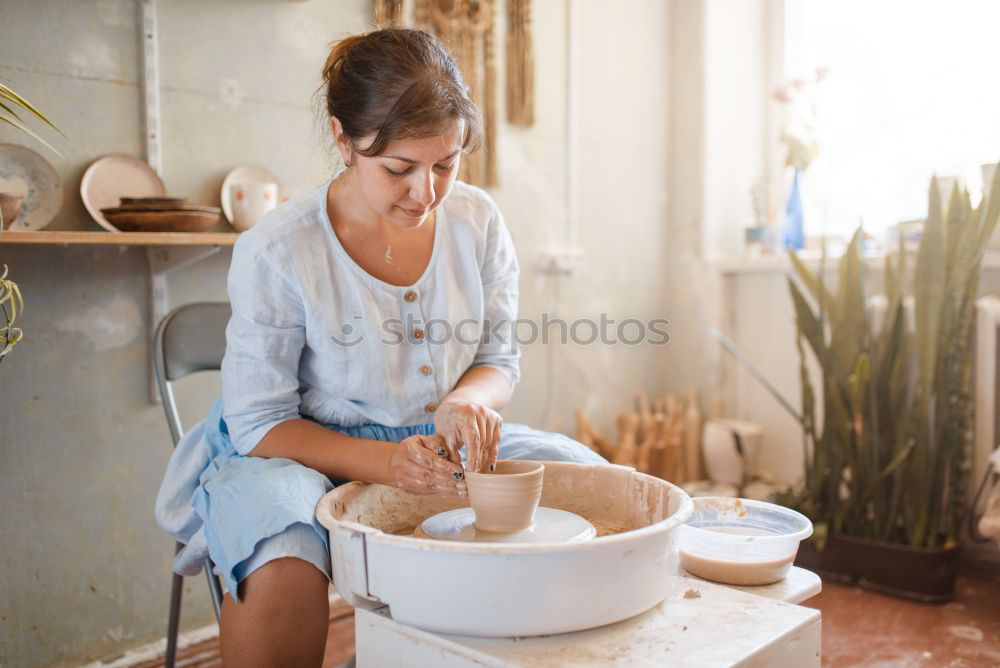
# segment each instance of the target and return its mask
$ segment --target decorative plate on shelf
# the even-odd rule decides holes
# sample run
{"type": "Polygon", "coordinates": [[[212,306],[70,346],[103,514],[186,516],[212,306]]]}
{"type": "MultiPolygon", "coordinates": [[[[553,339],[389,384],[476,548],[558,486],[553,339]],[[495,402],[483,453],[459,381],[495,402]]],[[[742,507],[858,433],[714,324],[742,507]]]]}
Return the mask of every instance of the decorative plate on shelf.
{"type": "Polygon", "coordinates": [[[221,202],[223,211],[228,221],[232,223],[234,218],[232,204],[231,189],[232,185],[256,183],[274,183],[278,185],[278,199],[280,203],[282,187],[277,177],[266,168],[253,165],[240,165],[231,170],[224,179],[221,190],[221,202]]]}
{"type": "Polygon", "coordinates": [[[121,154],[112,154],[100,158],[90,165],[84,174],[80,188],[81,197],[88,212],[101,227],[113,232],[120,232],[103,214],[100,210],[119,206],[122,198],[164,197],[166,193],[164,185],[158,174],[144,160],[121,154]]]}
{"type": "Polygon", "coordinates": [[[62,207],[62,188],[60,179],[54,167],[42,156],[29,148],[15,144],[0,144],[0,192],[24,196],[20,210],[12,225],[8,229],[12,231],[29,231],[43,229],[52,221],[62,207]]]}

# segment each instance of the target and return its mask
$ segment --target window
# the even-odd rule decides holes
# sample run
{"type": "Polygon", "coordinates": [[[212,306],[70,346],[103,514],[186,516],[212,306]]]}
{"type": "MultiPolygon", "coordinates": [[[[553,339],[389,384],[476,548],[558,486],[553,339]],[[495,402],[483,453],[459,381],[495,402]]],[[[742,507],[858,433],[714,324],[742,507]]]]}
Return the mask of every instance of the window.
{"type": "Polygon", "coordinates": [[[815,90],[818,105],[820,153],[805,174],[806,234],[849,236],[861,221],[869,232],[881,238],[887,226],[925,216],[930,175],[954,176],[972,192],[974,204],[981,194],[982,164],[1000,161],[1000,61],[997,57],[997,28],[1000,24],[1000,3],[989,0],[951,0],[944,2],[921,0],[838,0],[831,2],[785,0],[784,72],[787,77],[808,76],[819,66],[830,67],[830,74],[815,90]]]}

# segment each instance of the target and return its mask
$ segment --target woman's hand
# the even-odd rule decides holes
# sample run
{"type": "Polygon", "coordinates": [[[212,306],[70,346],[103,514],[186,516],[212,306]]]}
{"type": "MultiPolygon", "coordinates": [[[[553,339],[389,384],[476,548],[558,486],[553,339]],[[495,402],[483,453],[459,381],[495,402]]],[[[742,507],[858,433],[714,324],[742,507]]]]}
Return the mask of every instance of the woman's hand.
{"type": "Polygon", "coordinates": [[[503,420],[497,412],[480,403],[457,399],[447,399],[440,404],[435,414],[435,430],[445,441],[452,462],[461,462],[459,452],[463,444],[467,447],[466,458],[466,467],[469,471],[481,472],[495,468],[503,420]]]}
{"type": "Polygon", "coordinates": [[[466,497],[467,493],[463,472],[460,466],[449,460],[447,447],[443,437],[435,435],[415,435],[407,438],[400,442],[390,457],[388,476],[391,484],[412,494],[466,497]]]}

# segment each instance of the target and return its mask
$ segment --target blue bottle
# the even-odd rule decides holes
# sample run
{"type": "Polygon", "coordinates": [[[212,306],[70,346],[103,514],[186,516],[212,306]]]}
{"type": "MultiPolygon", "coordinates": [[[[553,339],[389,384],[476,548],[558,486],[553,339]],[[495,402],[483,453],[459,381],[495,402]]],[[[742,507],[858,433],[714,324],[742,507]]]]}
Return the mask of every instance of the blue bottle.
{"type": "Polygon", "coordinates": [[[794,173],[792,186],[788,196],[782,232],[784,247],[792,249],[801,249],[805,247],[803,205],[800,180],[802,173],[800,169],[796,168],[794,173]]]}

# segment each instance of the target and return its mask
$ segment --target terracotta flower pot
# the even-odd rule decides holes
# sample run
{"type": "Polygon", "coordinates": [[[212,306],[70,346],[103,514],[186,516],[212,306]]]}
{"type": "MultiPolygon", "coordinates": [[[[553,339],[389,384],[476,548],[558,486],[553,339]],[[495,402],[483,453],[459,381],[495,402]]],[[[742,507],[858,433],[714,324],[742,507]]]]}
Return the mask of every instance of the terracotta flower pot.
{"type": "Polygon", "coordinates": [[[496,472],[484,473],[466,472],[469,499],[476,515],[475,525],[477,529],[490,532],[503,533],[522,530],[531,526],[541,497],[543,483],[544,465],[538,462],[513,460],[497,462],[496,472]]]}
{"type": "Polygon", "coordinates": [[[823,551],[817,550],[813,541],[802,542],[795,564],[815,571],[831,580],[922,602],[939,603],[950,601],[953,597],[961,547],[937,548],[916,548],[904,544],[872,540],[842,534],[829,537],[823,551]]]}

